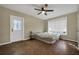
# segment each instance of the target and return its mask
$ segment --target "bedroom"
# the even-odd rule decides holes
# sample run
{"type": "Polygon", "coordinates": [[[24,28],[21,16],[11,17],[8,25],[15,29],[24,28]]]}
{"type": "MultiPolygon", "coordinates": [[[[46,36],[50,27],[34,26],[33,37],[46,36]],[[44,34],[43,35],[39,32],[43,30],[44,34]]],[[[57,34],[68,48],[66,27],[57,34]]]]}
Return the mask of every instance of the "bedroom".
{"type": "MultiPolygon", "coordinates": [[[[77,22],[78,21],[79,23],[79,18],[78,20],[79,16],[78,16],[79,14],[78,5],[73,5],[75,4],[69,5],[64,5],[66,4],[61,5],[57,5],[49,4],[48,5],[49,8],[47,9],[54,9],[54,11],[49,13],[47,13],[47,16],[42,14],[38,15],[36,14],[40,12],[36,10],[34,10],[34,8],[38,8],[38,9],[42,7],[42,5],[40,4],[33,4],[35,5],[31,4],[20,5],[19,3],[19,5],[13,4],[14,5],[3,4],[4,5],[0,5],[0,45],[11,44],[11,42],[16,48],[18,47],[19,49],[19,47],[14,45],[16,45],[16,43],[12,43],[10,35],[11,37],[10,30],[12,30],[13,31],[11,27],[10,28],[10,23],[11,15],[15,18],[17,19],[18,18],[22,17],[24,20],[24,24],[23,22],[24,26],[21,28],[25,28],[23,29],[24,35],[23,34],[24,38],[25,39],[15,40],[15,42],[18,41],[23,40],[23,43],[26,39],[27,41],[30,37],[29,38],[29,34],[31,31],[35,33],[39,32],[43,33],[43,32],[47,33],[45,32],[51,32],[49,28],[50,28],[55,31],[55,33],[54,31],[55,35],[62,35],[64,34],[64,39],[71,41],[78,42],[79,42],[78,33],[79,28],[77,22]],[[52,25],[56,25],[57,27],[57,29],[55,27],[55,29],[51,28],[50,22],[52,25]],[[62,29],[63,32],[64,32],[63,30],[65,29],[66,32],[65,33],[60,33],[61,32],[57,30],[58,29],[59,29],[60,28],[60,30],[62,29]],[[56,20],[56,22],[59,22],[57,24],[53,24],[55,22],[51,20],[56,20]],[[68,20],[64,22],[64,25],[61,24],[63,24],[62,21],[63,20],[68,20]],[[61,27],[64,27],[62,28],[58,27],[60,26],[59,25],[61,25],[61,27]],[[58,21],[59,19],[60,21],[60,22],[58,21]],[[53,23],[51,23],[52,21],[53,23]]],[[[14,49],[8,53],[7,53],[9,50],[8,49],[10,48],[4,48],[2,46],[0,51],[3,51],[1,52],[0,53],[2,54],[22,54],[26,51],[24,49],[23,53],[22,50],[14,49]],[[6,49],[8,50],[8,51],[4,50],[6,49]],[[6,53],[5,52],[6,51],[6,53]]],[[[32,46],[32,48],[29,47],[26,49],[31,49],[30,52],[27,51],[28,54],[31,54],[32,51],[33,53],[32,49],[33,48],[36,46],[32,46]]],[[[39,42],[37,41],[32,41],[34,42],[33,44],[37,44],[40,43],[40,40],[39,42]],[[38,43],[34,43],[36,42],[38,42],[38,43]]],[[[40,52],[33,52],[36,54],[40,54],[40,52]]],[[[51,54],[53,54],[49,52],[49,51],[45,54],[51,54]]],[[[14,36],[17,36],[17,33],[15,32],[14,36]]],[[[30,47],[32,44],[29,45],[30,47]]],[[[48,47],[47,43],[45,46],[47,45],[48,47]]],[[[36,45],[37,49],[38,47],[36,45]]],[[[59,53],[62,54],[64,53],[59,53]]],[[[19,42],[18,44],[20,44],[19,42]]],[[[22,42],[21,44],[23,44],[22,42]]],[[[42,54],[44,54],[43,52],[42,54]]]]}

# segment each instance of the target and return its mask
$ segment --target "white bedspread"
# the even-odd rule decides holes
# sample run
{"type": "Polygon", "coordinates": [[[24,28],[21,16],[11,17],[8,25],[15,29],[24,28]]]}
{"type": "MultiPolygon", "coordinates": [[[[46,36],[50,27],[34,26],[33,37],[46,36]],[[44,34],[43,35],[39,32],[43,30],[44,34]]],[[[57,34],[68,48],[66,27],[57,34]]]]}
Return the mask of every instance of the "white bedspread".
{"type": "Polygon", "coordinates": [[[37,35],[43,38],[47,38],[58,39],[60,37],[58,36],[50,33],[44,32],[46,33],[34,33],[37,35]]]}

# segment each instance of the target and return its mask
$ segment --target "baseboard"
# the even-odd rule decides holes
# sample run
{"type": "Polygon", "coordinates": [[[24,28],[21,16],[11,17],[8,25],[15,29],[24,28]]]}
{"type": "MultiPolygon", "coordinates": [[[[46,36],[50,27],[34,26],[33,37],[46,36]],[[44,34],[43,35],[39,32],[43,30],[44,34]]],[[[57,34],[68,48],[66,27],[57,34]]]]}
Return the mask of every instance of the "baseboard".
{"type": "MultiPolygon", "coordinates": [[[[15,42],[7,42],[5,43],[1,43],[0,46],[13,43],[15,42]]],[[[17,42],[27,40],[29,40],[29,38],[21,40],[18,41],[14,41],[17,42]]]]}
{"type": "Polygon", "coordinates": [[[1,43],[0,46],[2,45],[11,44],[13,42],[8,42],[4,43],[1,43]]]}
{"type": "Polygon", "coordinates": [[[23,40],[27,40],[31,38],[29,37],[28,37],[23,40]]]}
{"type": "Polygon", "coordinates": [[[63,39],[65,40],[74,41],[72,42],[76,42],[78,41],[67,39],[63,39]]]}

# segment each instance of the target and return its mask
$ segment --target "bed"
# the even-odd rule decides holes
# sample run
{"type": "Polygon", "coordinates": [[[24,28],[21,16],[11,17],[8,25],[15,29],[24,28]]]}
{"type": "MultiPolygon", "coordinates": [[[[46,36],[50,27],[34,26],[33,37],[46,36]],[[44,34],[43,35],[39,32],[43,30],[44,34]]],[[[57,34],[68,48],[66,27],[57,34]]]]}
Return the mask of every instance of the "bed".
{"type": "Polygon", "coordinates": [[[47,32],[41,33],[42,32],[38,32],[36,33],[32,33],[31,37],[44,42],[50,44],[55,43],[53,42],[57,42],[55,41],[59,39],[59,36],[55,35],[52,34],[47,32]]]}

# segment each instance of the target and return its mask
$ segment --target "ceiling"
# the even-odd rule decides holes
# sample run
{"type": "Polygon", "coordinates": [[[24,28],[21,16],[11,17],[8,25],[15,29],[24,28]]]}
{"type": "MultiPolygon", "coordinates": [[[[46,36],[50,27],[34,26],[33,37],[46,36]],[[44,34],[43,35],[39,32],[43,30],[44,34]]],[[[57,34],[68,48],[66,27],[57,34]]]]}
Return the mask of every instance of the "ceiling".
{"type": "Polygon", "coordinates": [[[60,16],[71,13],[76,12],[78,8],[78,5],[76,4],[48,4],[48,9],[53,9],[55,11],[51,12],[49,12],[48,11],[47,16],[43,14],[38,15],[36,14],[40,12],[36,10],[33,9],[35,8],[39,8],[40,9],[41,8],[43,4],[2,4],[4,5],[0,5],[2,6],[12,10],[17,11],[30,15],[38,18],[43,20],[47,20],[47,19],[56,17],[60,16]]]}

